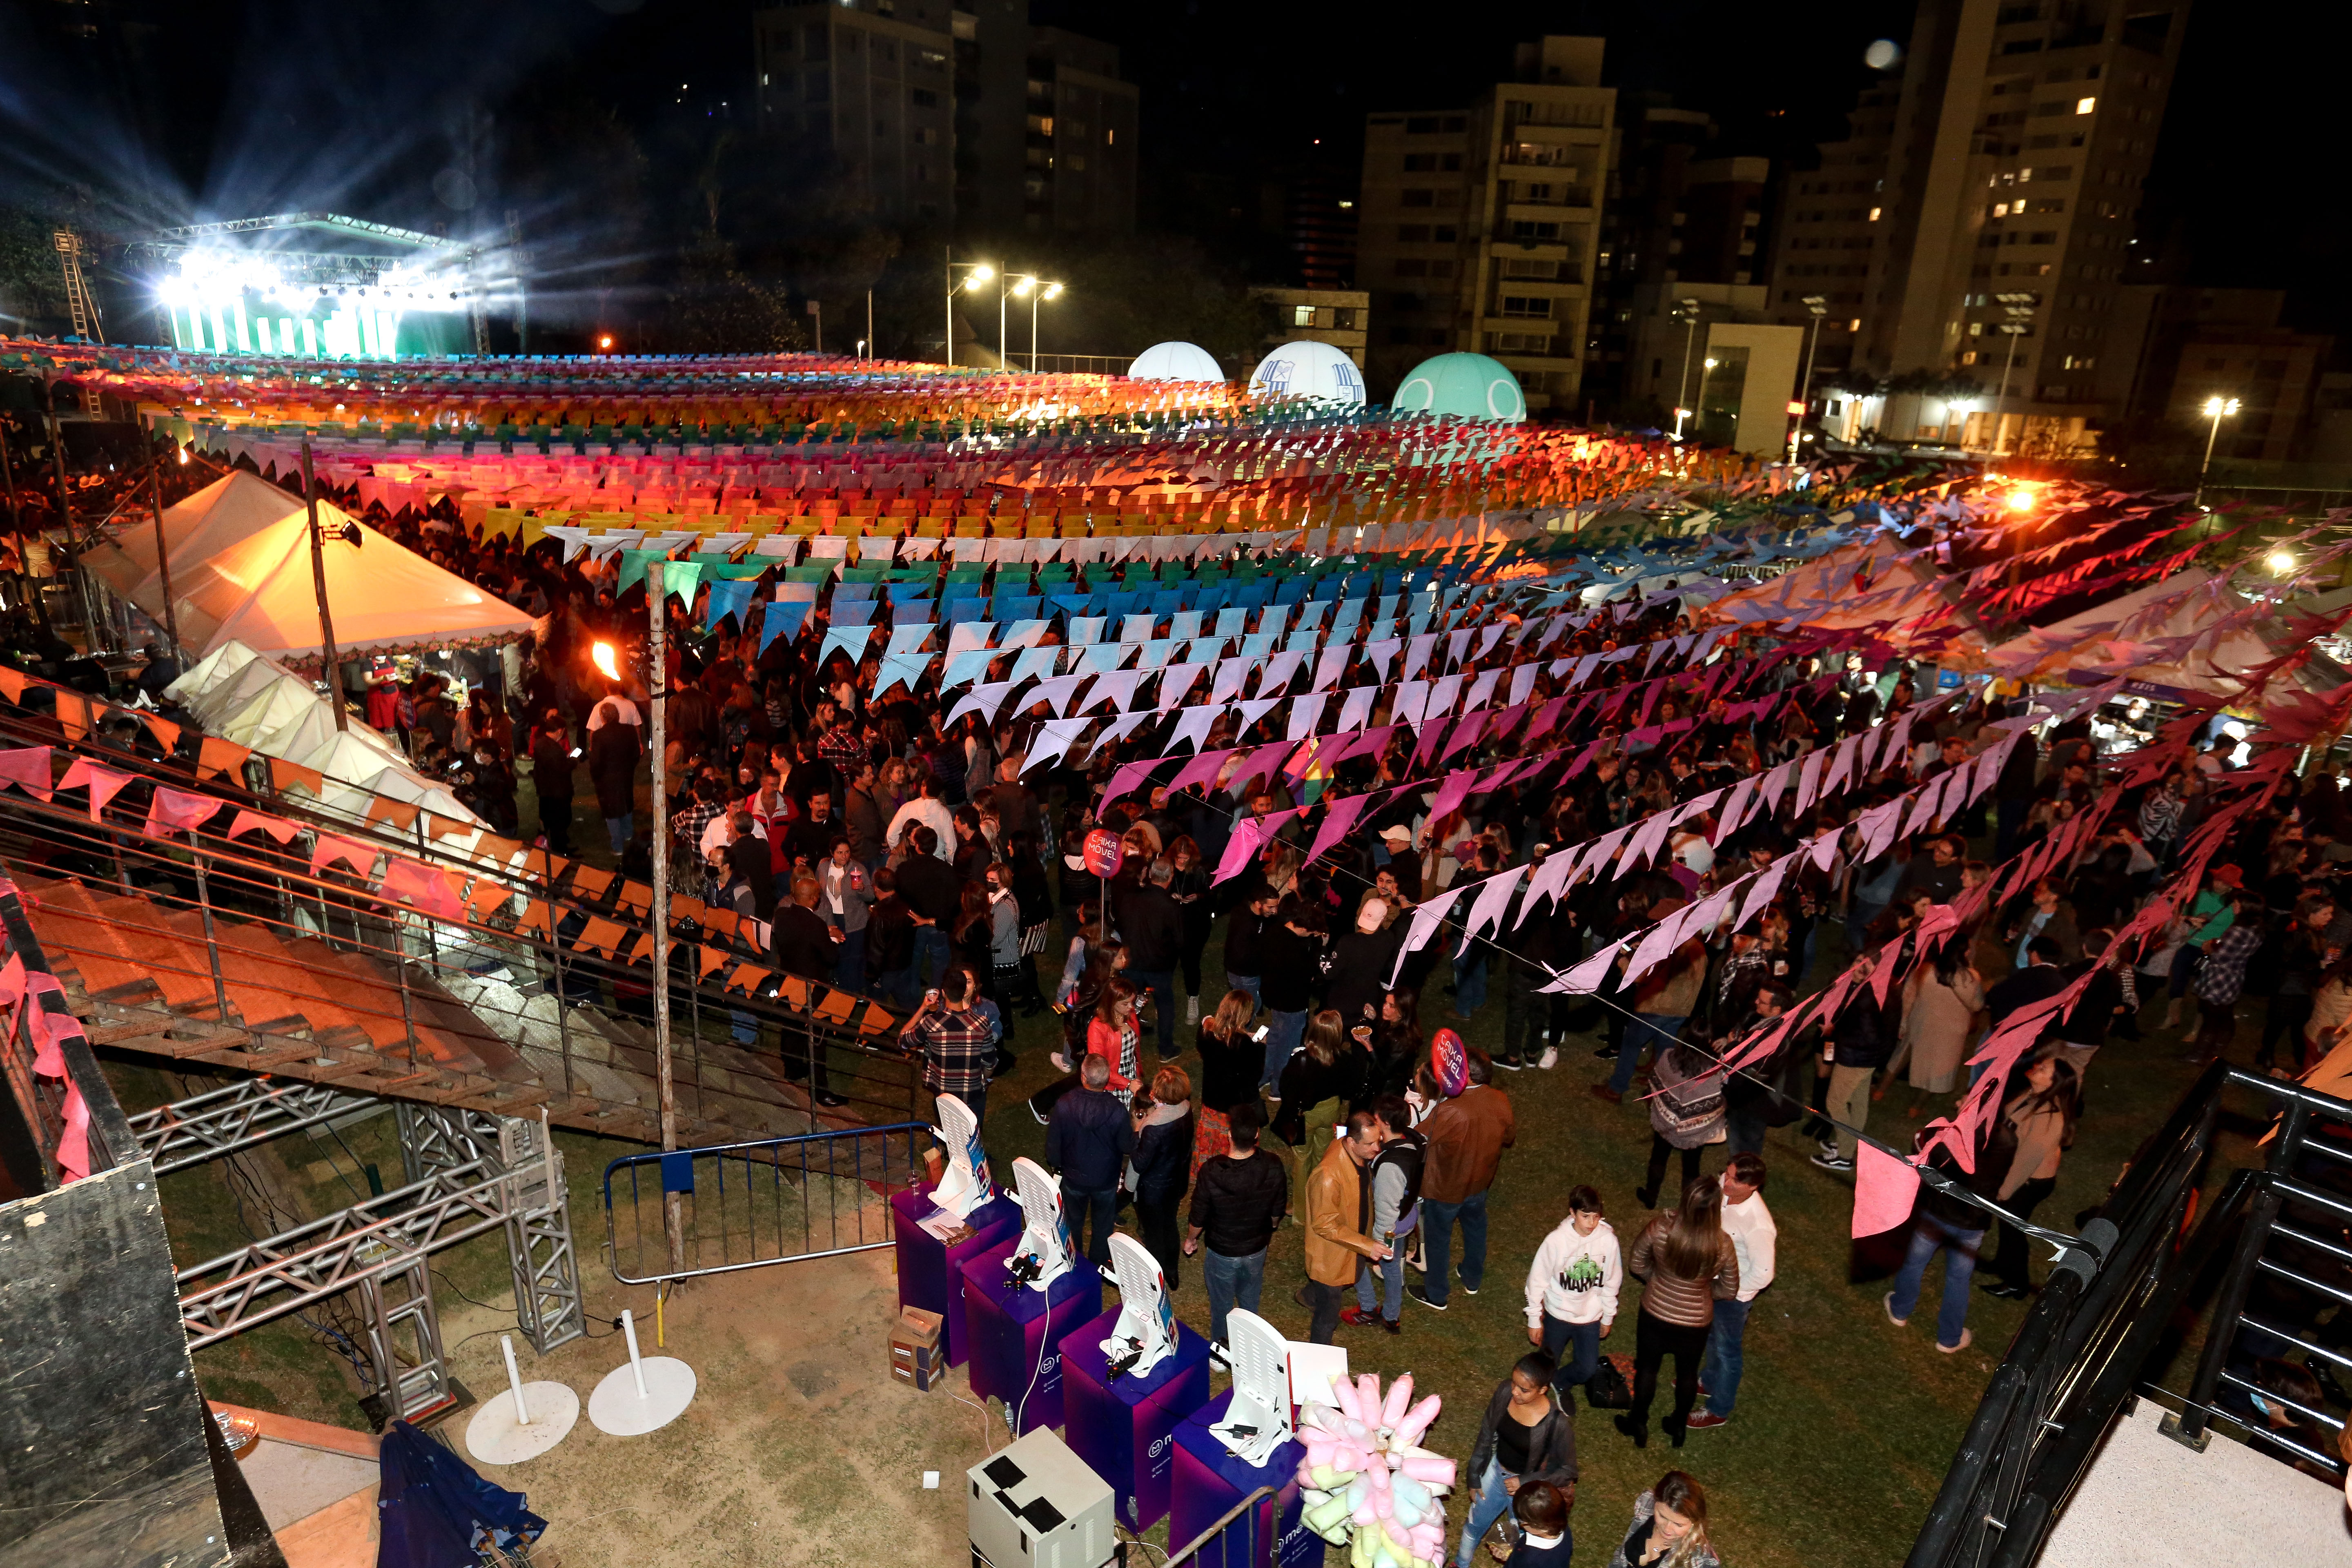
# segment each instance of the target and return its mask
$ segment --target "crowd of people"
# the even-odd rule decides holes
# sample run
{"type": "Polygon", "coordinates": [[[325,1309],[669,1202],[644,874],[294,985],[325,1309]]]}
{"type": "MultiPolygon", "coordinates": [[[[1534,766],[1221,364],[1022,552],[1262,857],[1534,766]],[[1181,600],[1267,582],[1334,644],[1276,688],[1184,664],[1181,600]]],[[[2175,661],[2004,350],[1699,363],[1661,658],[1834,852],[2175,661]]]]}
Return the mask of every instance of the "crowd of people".
{"type": "MultiPolygon", "coordinates": [[[[1468,1470],[1462,1561],[1506,1514],[1525,1563],[1565,1542],[1576,1468],[1570,1397],[1579,1386],[1637,1447],[1657,1427],[1673,1445],[1734,1418],[1748,1313],[1777,1268],[1763,1154],[1768,1129],[1799,1126],[1813,1167],[1849,1177],[1877,1103],[1895,1093],[1907,1121],[1949,1110],[1969,1088],[1974,1048],[2018,1010],[2090,975],[2084,1002],[2045,1026],[1965,1169],[1937,1154],[1966,1190],[2028,1221],[2053,1193],[2107,1039],[2135,1037],[2157,993],[2187,1055],[2225,1052],[2250,1002],[2261,1003],[2258,1065],[2295,1072],[2352,1028],[2352,805],[2330,766],[2242,817],[2198,890],[2140,951],[2108,951],[2215,804],[2236,742],[2208,726],[2180,766],[2113,795],[2102,757],[2151,734],[2145,704],[2078,713],[2010,749],[1987,789],[1873,852],[1857,820],[1869,808],[1992,752],[2021,701],[1982,684],[1922,707],[1923,668],[1825,647],[1761,665],[1745,705],[1670,690],[1644,726],[1589,704],[1545,736],[1488,732],[1451,767],[1583,747],[1586,758],[1434,807],[1407,732],[1307,782],[1275,770],[1105,797],[1120,763],[1157,753],[1167,725],[1029,770],[1044,705],[950,720],[950,699],[919,681],[875,697],[877,661],[819,650],[821,620],[765,647],[731,626],[672,639],[665,763],[673,874],[766,925],[774,964],[898,1006],[929,1091],[961,1098],[987,1127],[991,1083],[1013,1066],[1013,1016],[1046,1016],[1055,1081],[1030,1096],[1079,1247],[1097,1263],[1127,1209],[1175,1291],[1198,1273],[1211,1337],[1259,1303],[1275,1235],[1301,1226],[1310,1339],[1402,1331],[1406,1305],[1441,1314],[1488,1283],[1488,1196],[1517,1133],[1508,1076],[1602,1058],[1589,1092],[1613,1106],[1643,1082],[1649,1162],[1621,1237],[1596,1186],[1574,1186],[1524,1283],[1530,1351],[1491,1400],[1468,1470]],[[1901,725],[1910,743],[1866,759],[1843,791],[1720,829],[1719,810],[1678,819],[1659,860],[1513,901],[1491,931],[1467,940],[1462,910],[1411,942],[1416,911],[1458,882],[1531,865],[1863,733],[1901,725]],[[1792,1032],[1769,1058],[1727,1077],[1717,1057],[1826,982],[1957,904],[1971,917],[1892,985],[1856,984],[1833,1017],[1792,1032]],[[1548,992],[1553,976],[1757,870],[1797,856],[1769,900],[1736,902],[1620,990],[1548,992]],[[2011,890],[2007,869],[2088,812],[2097,830],[2011,890]],[[1630,1380],[1603,1354],[1628,1279],[1640,1281],[1630,1380]],[[1308,858],[1323,809],[1355,795],[1370,801],[1337,844],[1308,858]],[[1213,874],[1244,828],[1261,836],[1238,875],[1213,874]],[[1483,1019],[1493,1052],[1462,1039],[1483,1019]]],[[[642,875],[646,682],[597,677],[589,646],[641,647],[642,607],[572,566],[454,532],[419,540],[442,563],[551,620],[503,711],[484,692],[387,691],[387,719],[415,743],[472,758],[495,803],[524,758],[545,844],[571,851],[574,795],[593,792],[609,852],[642,875]]],[[[1935,1254],[1945,1254],[1935,1344],[1965,1349],[1971,1278],[2009,1297],[2033,1289],[2023,1234],[1933,1191],[1919,1199],[1885,1314],[1899,1329],[1922,1306],[1935,1254]]],[[[1616,1562],[1710,1563],[1703,1492],[1677,1471],[1644,1495],[1616,1562]]],[[[1552,660],[1692,629],[1671,595],[1630,621],[1601,620],[1546,650],[1528,706],[1560,690],[1552,660]]],[[[1530,659],[1507,640],[1465,673],[1530,659]]],[[[1602,666],[1591,686],[1633,683],[1637,661],[1602,666]]],[[[1220,717],[1210,746],[1265,740],[1220,717]]]]}

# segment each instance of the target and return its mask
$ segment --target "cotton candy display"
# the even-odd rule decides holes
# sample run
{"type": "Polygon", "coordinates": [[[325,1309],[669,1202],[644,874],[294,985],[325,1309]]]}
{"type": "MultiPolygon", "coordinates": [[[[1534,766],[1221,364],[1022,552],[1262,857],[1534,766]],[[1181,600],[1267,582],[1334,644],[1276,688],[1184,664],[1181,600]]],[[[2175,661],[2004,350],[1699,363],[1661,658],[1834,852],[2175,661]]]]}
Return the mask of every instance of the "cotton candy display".
{"type": "Polygon", "coordinates": [[[1331,1384],[1335,1405],[1310,1402],[1302,1407],[1300,1431],[1307,1450],[1297,1472],[1303,1489],[1304,1523],[1328,1542],[1348,1547],[1349,1568],[1433,1568],[1444,1560],[1446,1526],[1440,1498],[1455,1480],[1455,1462],[1414,1447],[1439,1413],[1442,1401],[1433,1394],[1414,1404],[1411,1373],[1398,1377],[1383,1399],[1376,1376],[1367,1373],[1331,1384]]]}

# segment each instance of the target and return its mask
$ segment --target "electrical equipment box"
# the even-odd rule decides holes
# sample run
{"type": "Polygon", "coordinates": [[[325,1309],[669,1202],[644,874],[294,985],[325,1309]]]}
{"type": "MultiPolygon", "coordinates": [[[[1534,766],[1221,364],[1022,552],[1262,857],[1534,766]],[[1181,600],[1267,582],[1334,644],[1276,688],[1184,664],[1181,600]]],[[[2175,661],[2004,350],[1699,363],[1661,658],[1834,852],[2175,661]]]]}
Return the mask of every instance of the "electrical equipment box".
{"type": "Polygon", "coordinates": [[[974,1563],[991,1568],[1102,1568],[1115,1553],[1113,1489],[1083,1463],[1051,1428],[1039,1428],[968,1470],[970,1537],[974,1563]]]}

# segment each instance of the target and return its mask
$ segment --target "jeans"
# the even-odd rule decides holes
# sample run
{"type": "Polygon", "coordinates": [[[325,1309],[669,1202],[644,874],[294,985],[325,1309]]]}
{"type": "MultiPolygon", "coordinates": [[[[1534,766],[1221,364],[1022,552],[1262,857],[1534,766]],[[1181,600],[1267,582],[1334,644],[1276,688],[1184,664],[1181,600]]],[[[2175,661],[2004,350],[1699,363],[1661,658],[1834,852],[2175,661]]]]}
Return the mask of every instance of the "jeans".
{"type": "Polygon", "coordinates": [[[1218,1343],[1227,1343],[1228,1316],[1234,1306],[1254,1312],[1259,1308],[1267,1253],[1264,1249],[1244,1257],[1229,1257],[1206,1248],[1202,1254],[1203,1279],[1211,1306],[1211,1338],[1218,1343]]]}
{"type": "Polygon", "coordinates": [[[1653,1047],[1661,1054],[1675,1040],[1686,1020],[1686,1016],[1637,1014],[1626,1029],[1608,1086],[1621,1096],[1629,1089],[1645,1047],[1653,1047]]]}
{"type": "Polygon", "coordinates": [[[1837,1125],[1834,1136],[1839,1157],[1849,1162],[1858,1159],[1859,1133],[1866,1130],[1874,1068],[1832,1065],[1825,1104],[1828,1115],[1837,1125]]]}
{"type": "Polygon", "coordinates": [[[1283,1068],[1300,1045],[1307,1015],[1304,1010],[1297,1012],[1275,1012],[1270,1015],[1269,1031],[1265,1045],[1265,1052],[1261,1087],[1271,1089],[1278,1085],[1283,1068]]]}
{"type": "Polygon", "coordinates": [[[1326,1345],[1331,1344],[1339,1323],[1344,1295],[1344,1288],[1309,1279],[1304,1286],[1304,1293],[1311,1308],[1309,1342],[1326,1345]]]}
{"type": "Polygon", "coordinates": [[[1468,1017],[1483,1006],[1487,994],[1488,966],[1486,952],[1481,948],[1466,960],[1455,959],[1454,969],[1455,990],[1454,1011],[1456,1017],[1468,1017]]]}
{"type": "Polygon", "coordinates": [[[1666,1419],[1672,1430],[1685,1422],[1696,1400],[1701,1363],[1709,1344],[1709,1329],[1669,1323],[1643,1310],[1637,1315],[1635,1368],[1632,1405],[1627,1415],[1635,1427],[1645,1427],[1655,1394],[1659,1373],[1664,1358],[1671,1353],[1675,1363],[1673,1412],[1666,1419]]]}
{"type": "Polygon", "coordinates": [[[1718,1417],[1727,1417],[1732,1413],[1743,1372],[1743,1343],[1744,1332],[1752,1301],[1717,1300],[1706,1354],[1699,1378],[1707,1386],[1707,1412],[1718,1417]]]}
{"type": "Polygon", "coordinates": [[[1161,1268],[1165,1287],[1171,1291],[1179,1286],[1181,1258],[1179,1207],[1182,1196],[1181,1191],[1154,1198],[1139,1194],[1136,1201],[1137,1220],[1141,1240],[1161,1268]]]}
{"type": "Polygon", "coordinates": [[[1249,995],[1254,1005],[1261,1003],[1261,982],[1259,977],[1236,974],[1228,970],[1225,976],[1229,990],[1239,990],[1249,995]]]}
{"type": "Polygon", "coordinates": [[[837,947],[837,965],[835,984],[842,989],[859,994],[865,994],[865,959],[867,931],[862,926],[858,931],[845,932],[844,941],[837,947]]]}
{"type": "Polygon", "coordinates": [[[1541,1319],[1542,1349],[1559,1363],[1552,1384],[1565,1404],[1571,1389],[1587,1382],[1597,1371],[1600,1360],[1601,1325],[1598,1321],[1587,1323],[1573,1323],[1552,1317],[1547,1311],[1541,1319]],[[1572,1347],[1573,1356],[1562,1359],[1561,1350],[1572,1347]]]}
{"type": "Polygon", "coordinates": [[[922,985],[934,985],[952,962],[952,950],[946,932],[935,924],[917,926],[914,931],[914,970],[922,985]]]}
{"type": "MultiPolygon", "coordinates": [[[[2004,1221],[2001,1233],[1990,1270],[2001,1283],[2022,1289],[2032,1285],[2028,1265],[2029,1250],[2026,1234],[2004,1221]]],[[[2022,1221],[2029,1224],[2037,1209],[2055,1191],[2056,1180],[2035,1178],[2023,1183],[2005,1205],[2022,1221]]]]}
{"type": "Polygon", "coordinates": [[[634,817],[633,813],[625,813],[618,816],[604,817],[612,851],[617,857],[623,853],[633,836],[634,817]]]}
{"type": "Polygon", "coordinates": [[[1469,1568],[1479,1542],[1499,1519],[1511,1510],[1514,1500],[1505,1490],[1506,1473],[1497,1460],[1490,1459],[1470,1499],[1466,1519],[1456,1557],[1457,1568],[1469,1568]]]}
{"type": "Polygon", "coordinates": [[[1464,1253],[1459,1277],[1466,1289],[1475,1292],[1482,1287],[1486,1248],[1486,1194],[1479,1192],[1451,1205],[1424,1197],[1421,1202],[1422,1227],[1425,1239],[1427,1267],[1423,1289],[1429,1302],[1442,1307],[1448,1301],[1450,1248],[1454,1225],[1459,1220],[1463,1233],[1464,1253]]]}
{"type": "Polygon", "coordinates": [[[756,1016],[747,1011],[730,1008],[730,1038],[735,1045],[755,1048],[759,1042],[759,1022],[756,1016]]]}
{"type": "Polygon", "coordinates": [[[571,833],[573,797],[568,795],[560,797],[541,796],[539,801],[541,826],[551,853],[571,856],[572,851],[571,833]]]}
{"type": "Polygon", "coordinates": [[[919,1000],[920,987],[918,970],[911,964],[907,968],[881,973],[876,982],[880,998],[903,1010],[911,1010],[919,1000]]]}
{"type": "Polygon", "coordinates": [[[1162,1059],[1174,1056],[1178,1050],[1175,1041],[1176,993],[1172,970],[1143,971],[1129,967],[1125,975],[1139,993],[1149,992],[1157,1026],[1157,1052],[1162,1059]]]}
{"type": "Polygon", "coordinates": [[[1065,1183],[1063,1193],[1065,1213],[1074,1248],[1082,1248],[1088,1260],[1099,1266],[1109,1262],[1108,1237],[1116,1224],[1118,1195],[1117,1186],[1097,1191],[1080,1190],[1065,1183]]]}
{"type": "Polygon", "coordinates": [[[1763,1097],[1747,1104],[1726,1107],[1727,1156],[1746,1152],[1762,1153],[1768,1128],[1766,1113],[1769,1100],[1763,1097]]]}
{"type": "Polygon", "coordinates": [[[1511,960],[1507,968],[1501,1060],[1517,1061],[1538,1055],[1546,1043],[1540,1035],[1549,1017],[1552,998],[1540,994],[1538,987],[1549,978],[1544,971],[1531,963],[1511,960]]]}
{"type": "Polygon", "coordinates": [[[1390,1258],[1376,1265],[1369,1259],[1360,1260],[1356,1288],[1360,1310],[1369,1314],[1377,1311],[1387,1321],[1398,1321],[1402,1312],[1404,1273],[1402,1247],[1407,1237],[1400,1236],[1390,1258]],[[1376,1272],[1381,1284],[1375,1285],[1376,1272]]]}
{"type": "MultiPolygon", "coordinates": [[[[1651,1194],[1647,1206],[1658,1207],[1657,1200],[1662,1194],[1661,1185],[1672,1152],[1675,1152],[1664,1135],[1654,1131],[1642,1192],[1651,1194]]],[[[1681,1193],[1698,1178],[1703,1154],[1703,1145],[1679,1150],[1681,1183],[1673,1194],[1677,1204],[1681,1193]]]]}
{"type": "Polygon", "coordinates": [[[1937,1321],[1937,1342],[1940,1346],[1956,1346],[1965,1328],[1970,1282],[1985,1232],[1983,1228],[1961,1229],[1924,1212],[1916,1217],[1906,1260],[1898,1273],[1890,1309],[1895,1317],[1908,1320],[1918,1301],[1927,1264],[1938,1247],[1946,1249],[1944,1294],[1937,1321]]]}

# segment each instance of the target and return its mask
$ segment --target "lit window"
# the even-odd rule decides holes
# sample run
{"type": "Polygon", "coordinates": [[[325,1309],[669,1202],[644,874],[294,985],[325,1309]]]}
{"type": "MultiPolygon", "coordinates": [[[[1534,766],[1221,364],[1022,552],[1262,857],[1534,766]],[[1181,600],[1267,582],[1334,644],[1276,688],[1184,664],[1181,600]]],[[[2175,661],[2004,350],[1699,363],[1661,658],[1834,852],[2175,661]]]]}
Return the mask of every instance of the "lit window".
{"type": "Polygon", "coordinates": [[[1315,308],[1310,305],[1298,305],[1294,307],[1294,325],[1303,327],[1312,327],[1315,323],[1315,308]]]}
{"type": "Polygon", "coordinates": [[[2094,112],[2097,100],[2095,97],[2085,97],[2078,100],[2075,109],[2076,115],[2088,115],[2094,112]]]}
{"type": "Polygon", "coordinates": [[[1879,220],[1883,209],[1879,207],[1871,207],[1868,214],[1868,221],[1874,222],[1879,220]]]}
{"type": "Polygon", "coordinates": [[[1996,203],[1991,210],[1994,217],[2002,217],[2008,215],[2009,206],[2008,203],[1996,203]]]}
{"type": "Polygon", "coordinates": [[[1861,318],[1854,318],[1850,321],[1848,331],[1858,332],[1862,324],[1861,318]]]}

